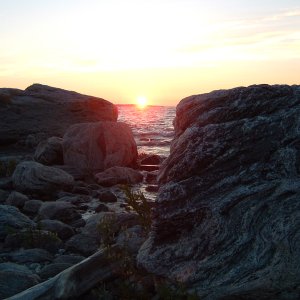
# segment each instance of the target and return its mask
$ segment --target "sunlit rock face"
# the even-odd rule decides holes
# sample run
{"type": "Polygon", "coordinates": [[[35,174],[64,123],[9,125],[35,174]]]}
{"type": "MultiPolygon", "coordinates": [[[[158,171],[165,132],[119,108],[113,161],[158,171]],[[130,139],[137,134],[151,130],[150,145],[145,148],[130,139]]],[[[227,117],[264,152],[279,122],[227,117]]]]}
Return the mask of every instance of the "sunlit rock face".
{"type": "Polygon", "coordinates": [[[110,121],[116,121],[118,115],[116,106],[109,102],[100,98],[84,95],[74,92],[38,84],[34,84],[23,91],[15,89],[0,89],[0,145],[7,145],[26,140],[27,135],[33,135],[33,140],[35,135],[43,135],[42,138],[53,136],[62,136],[70,125],[85,122],[110,121]]]}
{"type": "Polygon", "coordinates": [[[138,263],[150,272],[187,283],[190,288],[195,289],[201,299],[296,299],[300,289],[300,177],[300,86],[274,85],[258,85],[214,92],[185,98],[179,103],[174,121],[176,136],[172,144],[170,157],[163,164],[158,178],[162,184],[153,214],[153,224],[150,236],[139,251],[138,263]]]}
{"type": "Polygon", "coordinates": [[[69,128],[63,138],[63,147],[64,163],[77,169],[83,172],[94,173],[98,171],[102,171],[115,166],[130,166],[136,163],[137,155],[137,147],[131,130],[127,124],[120,122],[100,122],[96,123],[91,123],[75,124],[69,128]]]}

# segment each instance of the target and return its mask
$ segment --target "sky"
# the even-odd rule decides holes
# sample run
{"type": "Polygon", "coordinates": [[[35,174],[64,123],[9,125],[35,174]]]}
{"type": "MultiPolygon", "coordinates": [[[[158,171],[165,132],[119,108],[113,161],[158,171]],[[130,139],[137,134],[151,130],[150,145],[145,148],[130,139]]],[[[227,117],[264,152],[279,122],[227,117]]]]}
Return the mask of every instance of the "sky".
{"type": "Polygon", "coordinates": [[[138,97],[147,97],[149,104],[175,105],[184,97],[214,90],[261,83],[276,84],[300,84],[300,0],[171,0],[105,0],[0,0],[0,87],[11,87],[24,89],[34,83],[41,83],[103,98],[115,103],[135,103],[138,97]]]}

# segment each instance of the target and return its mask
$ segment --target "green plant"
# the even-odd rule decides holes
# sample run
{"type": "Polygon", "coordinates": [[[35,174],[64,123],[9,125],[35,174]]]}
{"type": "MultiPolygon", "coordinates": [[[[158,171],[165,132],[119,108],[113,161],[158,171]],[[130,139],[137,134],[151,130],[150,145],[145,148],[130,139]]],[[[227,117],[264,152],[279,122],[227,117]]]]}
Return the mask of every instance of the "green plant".
{"type": "Polygon", "coordinates": [[[121,187],[126,197],[126,201],[132,209],[135,213],[136,212],[139,218],[140,223],[148,233],[149,229],[150,231],[151,223],[152,223],[151,218],[151,207],[147,201],[147,200],[142,192],[140,191],[135,192],[131,190],[129,186],[125,185],[121,187]]]}
{"type": "Polygon", "coordinates": [[[117,232],[118,234],[119,229],[117,224],[117,220],[115,216],[116,215],[105,215],[99,223],[98,222],[97,229],[100,234],[102,246],[105,248],[110,248],[114,243],[117,232]]]}

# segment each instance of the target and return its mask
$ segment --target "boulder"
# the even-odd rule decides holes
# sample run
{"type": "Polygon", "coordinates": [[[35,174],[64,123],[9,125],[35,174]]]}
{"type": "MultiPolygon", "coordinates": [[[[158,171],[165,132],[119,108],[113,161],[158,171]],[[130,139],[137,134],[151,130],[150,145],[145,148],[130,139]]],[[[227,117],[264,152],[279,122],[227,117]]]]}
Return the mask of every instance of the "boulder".
{"type": "Polygon", "coordinates": [[[142,165],[158,165],[160,164],[162,160],[160,156],[155,154],[151,155],[150,155],[142,159],[140,163],[142,165]]]}
{"type": "Polygon", "coordinates": [[[102,202],[109,203],[117,202],[117,197],[114,193],[110,191],[106,191],[98,190],[99,191],[95,191],[93,195],[95,199],[96,198],[98,199],[102,202]]]}
{"type": "Polygon", "coordinates": [[[37,147],[34,156],[35,161],[45,165],[56,165],[54,164],[62,165],[63,163],[63,155],[62,142],[62,138],[56,137],[51,137],[44,141],[40,142],[37,147]]]}
{"type": "Polygon", "coordinates": [[[78,233],[70,238],[66,243],[65,246],[68,251],[73,253],[77,253],[86,256],[92,255],[94,253],[99,249],[100,242],[90,235],[84,234],[82,233],[78,233]]]}
{"type": "Polygon", "coordinates": [[[42,280],[46,280],[52,277],[53,277],[59,273],[72,266],[72,264],[68,263],[51,263],[53,264],[46,265],[39,273],[39,275],[42,280]]]}
{"type": "Polygon", "coordinates": [[[127,124],[119,122],[99,122],[95,123],[75,124],[68,129],[63,138],[63,149],[64,161],[66,165],[76,168],[86,173],[93,173],[107,169],[114,166],[129,166],[135,164],[137,157],[137,147],[131,130],[127,124]]]}
{"type": "Polygon", "coordinates": [[[43,249],[35,248],[31,249],[22,249],[12,252],[9,253],[5,255],[6,259],[8,259],[14,262],[23,264],[26,263],[33,263],[50,262],[53,260],[53,256],[47,251],[43,249]]]}
{"type": "Polygon", "coordinates": [[[22,208],[24,205],[29,199],[27,196],[21,193],[14,191],[8,196],[8,197],[6,201],[8,205],[15,206],[19,208],[22,208]]]}
{"type": "Polygon", "coordinates": [[[18,142],[25,141],[29,134],[34,140],[36,135],[41,135],[42,132],[44,137],[61,136],[65,133],[67,128],[73,124],[85,122],[112,121],[116,121],[118,114],[116,106],[109,102],[100,98],[80,94],[70,91],[39,84],[34,84],[24,91],[9,89],[0,89],[0,95],[4,93],[9,96],[4,99],[4,102],[0,101],[0,112],[1,116],[0,125],[0,145],[6,146],[18,142]]]}
{"type": "Polygon", "coordinates": [[[300,237],[299,233],[300,207],[300,134],[300,86],[274,85],[260,85],[217,91],[203,95],[191,96],[181,101],[177,107],[175,122],[175,137],[171,145],[170,155],[162,165],[159,176],[161,186],[153,212],[153,225],[148,239],[141,248],[137,258],[138,264],[150,272],[181,282],[197,293],[200,299],[296,299],[300,293],[300,237]]]}
{"type": "Polygon", "coordinates": [[[0,299],[4,299],[14,295],[22,291],[27,289],[32,286],[38,284],[40,281],[40,277],[32,273],[27,267],[20,265],[12,263],[0,263],[0,299]]]}
{"type": "Polygon", "coordinates": [[[15,189],[21,192],[27,193],[50,194],[62,189],[69,189],[74,185],[74,180],[72,176],[61,170],[53,167],[45,166],[39,163],[31,161],[26,161],[17,165],[12,177],[15,189]]]}
{"type": "Polygon", "coordinates": [[[55,233],[60,239],[64,240],[68,239],[75,234],[75,233],[72,227],[60,221],[56,220],[41,220],[40,223],[41,228],[44,230],[46,230],[55,233]]]}
{"type": "Polygon", "coordinates": [[[142,182],[143,178],[143,175],[138,171],[127,167],[123,167],[115,166],[104,171],[96,174],[94,177],[98,184],[109,187],[118,184],[136,184],[142,182]]]}
{"type": "Polygon", "coordinates": [[[40,208],[43,203],[43,201],[39,200],[32,199],[25,202],[25,204],[23,208],[23,212],[29,215],[29,216],[37,214],[40,208]]]}
{"type": "Polygon", "coordinates": [[[18,208],[12,206],[6,205],[0,205],[0,240],[3,240],[9,233],[18,231],[24,228],[31,228],[35,227],[35,223],[26,216],[20,212],[18,208]]]}
{"type": "Polygon", "coordinates": [[[61,255],[56,257],[53,262],[56,263],[66,263],[71,264],[73,265],[78,263],[85,259],[85,257],[83,256],[76,255],[64,254],[66,255],[61,255]]]}
{"type": "Polygon", "coordinates": [[[51,201],[47,202],[44,202],[41,206],[39,210],[39,218],[42,219],[58,220],[65,223],[69,224],[76,220],[81,219],[81,215],[76,211],[75,206],[68,202],[60,201],[51,201]]]}

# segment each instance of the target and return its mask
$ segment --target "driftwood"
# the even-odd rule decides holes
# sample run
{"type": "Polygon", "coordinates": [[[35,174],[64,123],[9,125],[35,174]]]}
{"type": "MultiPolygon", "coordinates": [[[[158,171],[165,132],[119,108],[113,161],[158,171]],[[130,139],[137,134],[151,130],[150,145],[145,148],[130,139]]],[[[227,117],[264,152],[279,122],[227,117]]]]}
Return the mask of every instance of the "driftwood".
{"type": "MultiPolygon", "coordinates": [[[[73,299],[78,297],[94,287],[96,284],[114,279],[117,275],[120,269],[120,263],[117,261],[113,261],[108,258],[105,250],[101,250],[79,263],[65,270],[54,277],[46,281],[32,287],[7,299],[16,300],[34,300],[73,299]]],[[[113,246],[113,251],[117,250],[117,246],[113,246]]]]}

